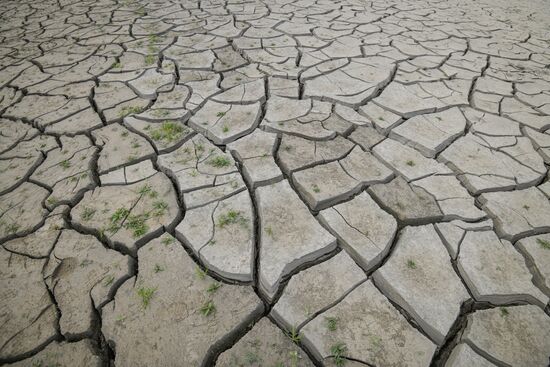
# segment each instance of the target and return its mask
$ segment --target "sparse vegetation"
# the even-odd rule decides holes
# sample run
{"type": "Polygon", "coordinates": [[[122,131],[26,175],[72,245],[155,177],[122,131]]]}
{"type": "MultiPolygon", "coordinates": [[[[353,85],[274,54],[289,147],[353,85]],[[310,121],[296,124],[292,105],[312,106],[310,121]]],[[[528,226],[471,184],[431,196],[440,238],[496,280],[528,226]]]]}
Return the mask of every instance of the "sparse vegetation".
{"type": "Polygon", "coordinates": [[[156,288],[152,288],[142,287],[138,289],[137,293],[139,297],[140,297],[142,302],[142,306],[144,309],[148,308],[148,307],[153,296],[156,291],[156,288]]]}
{"type": "Polygon", "coordinates": [[[195,272],[198,278],[202,280],[204,280],[205,279],[208,272],[207,268],[206,270],[205,268],[204,270],[198,266],[195,267],[195,272]]]}
{"type": "Polygon", "coordinates": [[[80,216],[80,217],[83,221],[87,221],[91,219],[94,215],[96,211],[95,209],[89,207],[85,207],[82,212],[80,216]]]}
{"type": "Polygon", "coordinates": [[[406,264],[409,269],[416,269],[417,267],[417,266],[414,260],[410,259],[408,260],[407,260],[406,264]]]}
{"type": "Polygon", "coordinates": [[[67,169],[71,167],[71,165],[70,161],[66,160],[64,160],[59,163],[59,164],[63,169],[67,169]]]}
{"type": "Polygon", "coordinates": [[[153,208],[154,208],[153,212],[153,216],[157,217],[163,215],[166,211],[168,207],[168,205],[166,202],[162,201],[157,201],[153,203],[153,208]]]}
{"type": "Polygon", "coordinates": [[[147,66],[151,65],[155,63],[156,59],[155,55],[147,55],[145,58],[145,63],[147,66]]]}
{"type": "Polygon", "coordinates": [[[126,320],[126,316],[120,315],[116,317],[115,321],[117,324],[121,324],[126,320]]]}
{"type": "Polygon", "coordinates": [[[325,319],[327,322],[327,327],[329,331],[335,331],[337,327],[337,323],[338,319],[334,317],[325,317],[325,319]]]}
{"type": "Polygon", "coordinates": [[[131,231],[134,238],[137,238],[142,236],[148,232],[149,228],[145,222],[148,218],[148,215],[144,214],[138,215],[130,215],[128,216],[124,225],[125,228],[131,231]]]}
{"type": "Polygon", "coordinates": [[[225,116],[226,112],[217,112],[216,116],[220,118],[224,116],[225,116]]]}
{"type": "Polygon", "coordinates": [[[273,238],[273,230],[271,226],[267,226],[265,230],[266,234],[273,238]]]}
{"type": "Polygon", "coordinates": [[[158,273],[164,271],[165,269],[165,268],[158,264],[155,264],[155,265],[153,269],[154,273],[158,273]]]}
{"type": "Polygon", "coordinates": [[[312,188],[313,192],[318,193],[321,191],[319,187],[317,187],[319,186],[315,184],[311,186],[313,187],[312,188]]]}
{"type": "Polygon", "coordinates": [[[167,245],[171,244],[175,242],[175,239],[173,237],[169,237],[168,236],[164,237],[161,241],[162,244],[167,245]]]}
{"type": "Polygon", "coordinates": [[[120,110],[119,115],[122,118],[134,114],[138,114],[142,112],[143,112],[143,108],[139,106],[125,106],[120,110]]]}
{"type": "Polygon", "coordinates": [[[290,338],[294,343],[298,343],[300,342],[302,337],[300,333],[297,330],[295,326],[294,325],[291,329],[289,334],[288,334],[290,338]]]}
{"type": "Polygon", "coordinates": [[[110,275],[109,275],[107,276],[106,276],[104,280],[103,285],[106,287],[111,286],[109,285],[113,284],[114,280],[114,276],[110,275]]]}
{"type": "Polygon", "coordinates": [[[256,353],[252,352],[247,352],[245,358],[246,362],[250,365],[260,362],[259,356],[256,353]]]}
{"type": "Polygon", "coordinates": [[[344,357],[345,352],[347,351],[347,346],[343,343],[341,342],[334,345],[330,348],[331,353],[333,357],[335,365],[339,367],[344,365],[346,360],[344,357]]]}
{"type": "Polygon", "coordinates": [[[507,308],[505,307],[500,307],[500,313],[502,317],[505,317],[509,315],[509,312],[507,308]]]}
{"type": "Polygon", "coordinates": [[[141,196],[147,195],[151,198],[156,198],[158,195],[158,193],[152,189],[153,188],[149,185],[148,184],[141,186],[138,192],[141,196]]]}
{"type": "Polygon", "coordinates": [[[52,206],[57,204],[58,201],[56,197],[51,196],[46,200],[47,204],[48,204],[52,206]]]}
{"type": "Polygon", "coordinates": [[[159,141],[174,142],[180,138],[184,130],[182,125],[176,122],[164,121],[159,128],[151,131],[151,138],[155,141],[159,141]]]}
{"type": "Polygon", "coordinates": [[[291,361],[291,363],[290,367],[296,367],[298,366],[298,362],[299,356],[297,351],[295,350],[289,352],[289,356],[291,361]]]}
{"type": "Polygon", "coordinates": [[[93,263],[94,262],[88,259],[85,259],[81,261],[79,265],[81,266],[79,267],[85,267],[93,263]]]}
{"type": "Polygon", "coordinates": [[[220,228],[224,228],[225,226],[233,224],[237,224],[237,223],[243,226],[247,226],[248,222],[248,221],[242,214],[242,212],[234,210],[233,211],[232,209],[227,212],[223,214],[218,217],[218,225],[220,228]]]}
{"type": "Polygon", "coordinates": [[[545,240],[540,238],[537,238],[536,242],[539,244],[541,248],[548,250],[550,250],[550,241],[545,240]]]}
{"type": "Polygon", "coordinates": [[[120,229],[121,225],[121,224],[124,220],[129,214],[129,210],[123,207],[119,208],[111,215],[110,220],[110,226],[106,229],[113,233],[120,229]]]}
{"type": "Polygon", "coordinates": [[[228,157],[224,156],[217,155],[208,161],[208,164],[215,167],[220,168],[229,166],[231,164],[231,160],[228,157]]]}
{"type": "Polygon", "coordinates": [[[164,109],[160,108],[162,109],[156,109],[152,111],[152,114],[157,117],[165,117],[169,115],[171,113],[168,110],[164,109]]]}
{"type": "Polygon", "coordinates": [[[207,301],[200,309],[200,311],[203,315],[207,317],[215,312],[216,308],[213,302],[214,301],[207,301]]]}
{"type": "Polygon", "coordinates": [[[412,160],[408,160],[406,163],[407,165],[411,167],[415,166],[415,162],[412,160]]]}
{"type": "Polygon", "coordinates": [[[221,284],[217,282],[213,282],[215,283],[211,283],[207,289],[208,294],[209,293],[213,293],[217,291],[221,286],[221,284]]]}
{"type": "Polygon", "coordinates": [[[6,226],[6,232],[9,234],[15,234],[18,230],[20,227],[20,225],[16,223],[10,223],[10,224],[6,226]]]}

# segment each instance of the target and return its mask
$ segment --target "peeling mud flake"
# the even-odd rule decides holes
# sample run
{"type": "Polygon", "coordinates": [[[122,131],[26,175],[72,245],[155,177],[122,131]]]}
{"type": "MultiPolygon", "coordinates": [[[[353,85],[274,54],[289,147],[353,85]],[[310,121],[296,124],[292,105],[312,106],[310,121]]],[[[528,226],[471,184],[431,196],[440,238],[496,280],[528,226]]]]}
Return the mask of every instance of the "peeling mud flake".
{"type": "Polygon", "coordinates": [[[250,287],[219,283],[208,275],[207,270],[200,269],[189,257],[179,242],[167,234],[142,247],[138,252],[140,270],[138,276],[128,280],[118,290],[114,300],[103,307],[103,333],[116,354],[115,362],[117,366],[144,366],[157,365],[174,366],[184,364],[192,366],[202,366],[211,365],[212,359],[228,343],[249,324],[263,313],[263,306],[250,287]]]}
{"type": "Polygon", "coordinates": [[[99,241],[91,235],[84,235],[72,230],[63,230],[47,263],[44,272],[45,280],[56,300],[61,313],[60,322],[60,332],[70,340],[85,335],[91,336],[93,324],[95,317],[93,307],[99,307],[109,300],[111,293],[122,280],[130,276],[130,258],[110,249],[105,249],[99,241]]]}
{"type": "Polygon", "coordinates": [[[290,274],[297,268],[330,252],[336,248],[336,240],[331,234],[321,227],[285,180],[275,184],[258,188],[256,194],[261,229],[259,263],[260,290],[270,299],[277,292],[281,279],[290,274]]]}
{"type": "Polygon", "coordinates": [[[176,194],[171,182],[163,173],[158,173],[153,176],[140,182],[129,185],[99,187],[92,191],[88,191],[80,202],[71,211],[72,224],[83,230],[94,234],[134,254],[138,247],[152,237],[159,234],[166,227],[174,226],[179,212],[176,194]]]}
{"type": "Polygon", "coordinates": [[[11,253],[0,247],[0,277],[2,286],[0,288],[0,307],[2,311],[0,315],[0,360],[6,360],[18,358],[30,354],[51,341],[57,336],[57,313],[50,297],[42,275],[42,270],[46,262],[46,259],[34,259],[11,253]]]}
{"type": "Polygon", "coordinates": [[[408,322],[374,286],[369,280],[356,288],[334,307],[319,315],[301,329],[303,343],[310,348],[319,359],[326,361],[349,358],[373,365],[391,365],[424,366],[429,365],[436,347],[431,341],[411,326],[408,322]],[[336,330],[332,331],[327,331],[327,320],[334,319],[338,320],[336,330]]]}
{"type": "Polygon", "coordinates": [[[289,336],[286,334],[266,318],[262,318],[249,332],[230,349],[222,354],[217,361],[216,366],[224,367],[245,366],[261,367],[264,366],[280,366],[313,367],[314,365],[307,355],[303,352],[299,346],[292,342],[289,336]]]}

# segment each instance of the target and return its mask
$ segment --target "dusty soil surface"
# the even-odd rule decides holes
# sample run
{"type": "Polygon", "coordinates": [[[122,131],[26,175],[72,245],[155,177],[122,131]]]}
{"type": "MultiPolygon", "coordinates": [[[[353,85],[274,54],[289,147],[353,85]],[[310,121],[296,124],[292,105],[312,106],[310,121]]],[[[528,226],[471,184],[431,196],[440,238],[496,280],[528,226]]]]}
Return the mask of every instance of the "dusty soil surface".
{"type": "Polygon", "coordinates": [[[226,366],[230,367],[367,366],[548,366],[550,362],[550,2],[546,0],[375,1],[357,0],[234,0],[0,1],[0,364],[22,366],[226,366]]]}

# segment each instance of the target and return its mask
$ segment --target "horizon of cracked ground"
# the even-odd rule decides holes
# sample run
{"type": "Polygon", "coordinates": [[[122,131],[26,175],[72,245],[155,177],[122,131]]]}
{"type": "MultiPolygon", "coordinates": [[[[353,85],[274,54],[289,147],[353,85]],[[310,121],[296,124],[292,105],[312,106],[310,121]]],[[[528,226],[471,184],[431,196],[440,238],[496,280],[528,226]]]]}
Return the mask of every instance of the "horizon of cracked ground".
{"type": "Polygon", "coordinates": [[[428,1],[302,0],[13,1],[0,0],[0,364],[14,366],[355,366],[548,366],[550,355],[550,3],[546,0],[524,2],[496,0],[428,1]]]}

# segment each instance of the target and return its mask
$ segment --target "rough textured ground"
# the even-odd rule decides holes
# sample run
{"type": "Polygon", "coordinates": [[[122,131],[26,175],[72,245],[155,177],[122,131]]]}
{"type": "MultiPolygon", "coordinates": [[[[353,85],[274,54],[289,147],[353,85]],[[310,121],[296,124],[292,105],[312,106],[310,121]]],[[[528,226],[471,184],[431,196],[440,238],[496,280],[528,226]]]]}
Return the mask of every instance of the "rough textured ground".
{"type": "Polygon", "coordinates": [[[22,366],[260,366],[264,367],[343,366],[545,367],[550,364],[550,1],[542,0],[367,1],[363,0],[157,0],[150,1],[0,0],[0,364],[22,366]]]}

